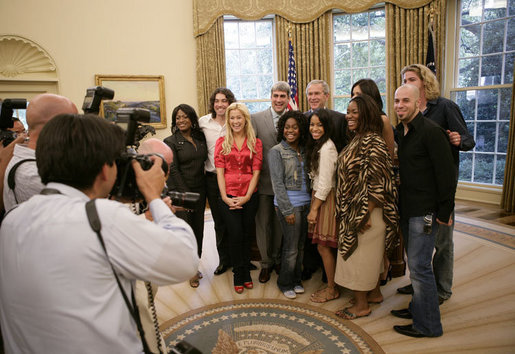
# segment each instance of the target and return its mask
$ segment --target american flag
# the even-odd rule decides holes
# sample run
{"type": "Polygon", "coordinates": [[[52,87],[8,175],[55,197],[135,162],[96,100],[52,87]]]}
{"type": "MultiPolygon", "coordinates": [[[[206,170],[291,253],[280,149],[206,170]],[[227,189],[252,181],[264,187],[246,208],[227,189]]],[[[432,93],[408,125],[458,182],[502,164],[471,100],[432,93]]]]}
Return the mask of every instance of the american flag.
{"type": "Polygon", "coordinates": [[[431,21],[428,26],[428,47],[426,57],[426,65],[436,76],[435,54],[434,37],[434,33],[431,21]]]}
{"type": "Polygon", "coordinates": [[[288,77],[288,83],[290,87],[291,91],[290,98],[288,105],[288,110],[298,110],[298,106],[297,83],[297,79],[295,61],[292,43],[290,38],[289,40],[289,54],[288,77]]]}

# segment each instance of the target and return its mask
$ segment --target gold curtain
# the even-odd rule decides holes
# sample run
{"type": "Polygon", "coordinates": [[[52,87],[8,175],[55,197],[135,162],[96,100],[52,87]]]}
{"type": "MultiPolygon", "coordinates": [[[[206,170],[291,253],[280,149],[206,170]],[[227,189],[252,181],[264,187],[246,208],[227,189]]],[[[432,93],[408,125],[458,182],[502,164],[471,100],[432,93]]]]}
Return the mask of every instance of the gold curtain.
{"type": "MultiPolygon", "coordinates": [[[[349,13],[356,13],[366,11],[374,5],[378,3],[384,2],[384,0],[320,0],[316,1],[310,0],[283,0],[279,1],[269,0],[193,0],[193,9],[194,37],[207,32],[220,16],[227,15],[232,15],[245,20],[256,20],[270,14],[275,14],[296,23],[306,23],[314,20],[331,9],[339,9],[349,13]]],[[[433,0],[390,0],[386,2],[408,9],[418,8],[431,2],[433,0]]]]}
{"type": "Polygon", "coordinates": [[[330,47],[332,17],[331,12],[327,12],[311,22],[299,24],[290,21],[280,16],[276,16],[276,34],[279,80],[287,81],[288,69],[288,54],[289,50],[288,39],[288,31],[291,31],[291,38],[295,56],[297,76],[297,82],[299,102],[299,110],[304,111],[308,111],[308,106],[306,97],[303,93],[310,80],[317,79],[324,80],[329,83],[330,81],[330,47]]]}
{"type": "Polygon", "coordinates": [[[512,90],[510,122],[508,146],[507,151],[507,156],[505,164],[505,170],[503,188],[501,203],[501,208],[505,209],[508,212],[515,212],[515,67],[514,69],[512,90]]]}
{"type": "Polygon", "coordinates": [[[393,4],[386,4],[386,18],[387,27],[386,31],[387,53],[387,82],[388,116],[393,124],[397,124],[397,119],[394,113],[393,108],[394,93],[396,88],[402,84],[400,73],[403,67],[410,64],[418,63],[425,64],[428,42],[428,27],[430,19],[430,12],[434,13],[433,23],[437,76],[440,83],[444,69],[443,66],[443,51],[445,43],[445,22],[446,0],[435,0],[424,6],[414,9],[405,9],[393,4]]]}
{"type": "Polygon", "coordinates": [[[226,86],[225,60],[224,30],[223,23],[223,16],[218,18],[213,26],[205,33],[196,37],[197,53],[197,61],[196,65],[197,79],[197,86],[198,108],[199,117],[208,113],[209,107],[209,99],[212,92],[218,87],[226,86]]]}

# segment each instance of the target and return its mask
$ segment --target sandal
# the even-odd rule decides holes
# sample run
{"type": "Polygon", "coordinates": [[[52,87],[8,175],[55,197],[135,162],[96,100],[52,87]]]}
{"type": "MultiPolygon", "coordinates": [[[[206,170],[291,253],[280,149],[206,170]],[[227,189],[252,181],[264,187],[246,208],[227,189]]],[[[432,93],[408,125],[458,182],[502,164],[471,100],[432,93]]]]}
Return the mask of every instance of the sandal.
{"type": "Polygon", "coordinates": [[[359,315],[352,313],[348,310],[350,308],[348,307],[341,310],[339,310],[334,314],[339,317],[348,320],[352,320],[363,317],[366,317],[370,315],[372,311],[370,309],[367,314],[359,315]]]}
{"type": "Polygon", "coordinates": [[[200,283],[199,280],[199,279],[198,275],[195,275],[194,277],[189,280],[189,283],[192,288],[198,288],[200,283]]]}
{"type": "Polygon", "coordinates": [[[334,288],[327,287],[325,288],[317,291],[311,295],[310,299],[312,302],[319,303],[323,303],[339,298],[340,294],[336,287],[334,288]]]}

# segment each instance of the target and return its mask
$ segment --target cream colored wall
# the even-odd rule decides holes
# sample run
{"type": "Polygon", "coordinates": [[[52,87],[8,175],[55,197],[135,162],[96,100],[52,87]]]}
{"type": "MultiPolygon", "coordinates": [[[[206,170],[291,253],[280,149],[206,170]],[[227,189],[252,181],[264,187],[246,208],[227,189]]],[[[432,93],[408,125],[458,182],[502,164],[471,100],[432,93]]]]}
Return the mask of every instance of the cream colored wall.
{"type": "MultiPolygon", "coordinates": [[[[55,61],[58,69],[59,93],[72,99],[80,109],[87,87],[94,86],[94,74],[145,75],[164,75],[165,85],[167,123],[169,128],[171,111],[178,103],[187,103],[197,108],[195,57],[195,42],[193,36],[193,12],[191,0],[90,0],[86,1],[72,0],[1,0],[0,5],[0,34],[10,34],[25,37],[37,43],[49,53],[55,61]]],[[[168,129],[157,130],[156,138],[164,138],[170,134],[168,129]]]]}

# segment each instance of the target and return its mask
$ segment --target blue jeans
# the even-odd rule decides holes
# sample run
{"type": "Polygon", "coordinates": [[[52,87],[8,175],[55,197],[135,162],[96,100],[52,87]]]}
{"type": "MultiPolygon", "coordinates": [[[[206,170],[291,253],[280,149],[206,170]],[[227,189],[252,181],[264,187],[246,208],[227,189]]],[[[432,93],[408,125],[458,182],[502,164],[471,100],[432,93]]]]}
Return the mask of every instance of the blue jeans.
{"type": "Polygon", "coordinates": [[[443,332],[441,324],[437,289],[432,267],[432,255],[439,224],[438,225],[434,216],[430,235],[423,232],[424,225],[423,216],[401,220],[401,224],[402,232],[403,233],[410,272],[410,277],[414,292],[409,308],[413,318],[413,325],[416,330],[428,336],[440,336],[443,332]]]}
{"type": "Polygon", "coordinates": [[[244,282],[252,281],[249,268],[250,260],[250,253],[251,241],[255,227],[255,217],[258,205],[258,198],[257,193],[254,193],[249,201],[243,205],[242,209],[230,210],[227,204],[220,198],[219,204],[225,223],[227,229],[229,250],[230,257],[233,265],[234,281],[234,285],[243,285],[244,282]]]}
{"type": "Polygon", "coordinates": [[[452,225],[449,226],[438,224],[438,230],[435,241],[435,253],[433,257],[433,268],[439,297],[440,297],[446,300],[450,298],[452,294],[451,290],[453,279],[454,246],[453,239],[454,219],[454,212],[452,217],[453,221],[452,225]]]}
{"type": "Polygon", "coordinates": [[[301,207],[294,207],[293,212],[295,216],[295,224],[288,224],[285,219],[280,210],[276,209],[277,215],[280,221],[283,235],[281,262],[281,268],[277,283],[279,289],[283,292],[289,290],[293,290],[294,286],[301,285],[302,262],[304,251],[304,246],[307,235],[307,215],[309,212],[309,204],[301,207]]]}

